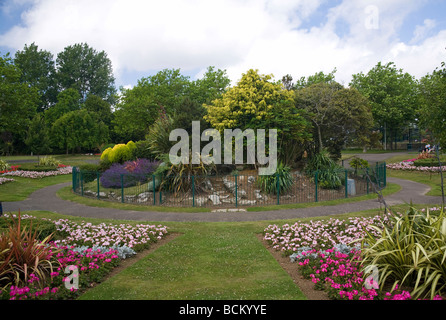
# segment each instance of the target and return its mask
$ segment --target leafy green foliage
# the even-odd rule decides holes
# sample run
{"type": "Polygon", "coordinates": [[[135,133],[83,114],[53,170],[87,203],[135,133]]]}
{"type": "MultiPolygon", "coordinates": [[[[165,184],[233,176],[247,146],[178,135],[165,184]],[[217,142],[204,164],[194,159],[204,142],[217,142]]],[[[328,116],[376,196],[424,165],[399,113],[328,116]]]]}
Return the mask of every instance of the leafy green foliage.
{"type": "Polygon", "coordinates": [[[30,45],[25,45],[23,50],[19,50],[15,53],[14,64],[22,71],[21,78],[21,83],[26,83],[37,89],[40,97],[37,107],[37,112],[42,112],[54,105],[57,101],[57,86],[55,74],[56,72],[53,56],[49,51],[39,50],[38,46],[34,43],[30,45]]]}
{"type": "Polygon", "coordinates": [[[397,69],[394,63],[390,62],[386,64],[379,63],[366,74],[360,73],[354,75],[350,85],[351,87],[355,88],[360,92],[370,101],[373,117],[376,125],[386,129],[386,133],[391,132],[390,138],[401,131],[408,123],[415,121],[415,107],[418,103],[417,90],[415,78],[401,69],[397,69]]]}
{"type": "Polygon", "coordinates": [[[101,145],[107,141],[109,137],[109,132],[107,127],[103,122],[99,122],[86,110],[75,110],[67,113],[57,120],[52,127],[51,134],[51,138],[54,144],[61,149],[66,151],[67,154],[69,150],[74,150],[78,151],[82,148],[90,150],[95,149],[99,149],[101,145]]]}
{"type": "Polygon", "coordinates": [[[369,168],[369,164],[368,161],[357,157],[353,157],[349,162],[349,165],[353,168],[355,169],[355,173],[357,173],[359,169],[362,169],[369,168]]]}
{"type": "Polygon", "coordinates": [[[200,163],[196,164],[188,163],[184,164],[181,162],[178,164],[172,164],[169,159],[169,155],[163,155],[161,158],[162,162],[155,172],[156,175],[162,179],[160,187],[161,190],[166,190],[172,192],[189,192],[194,189],[197,192],[202,191],[205,185],[204,182],[207,177],[216,173],[216,168],[215,164],[205,164],[202,160],[201,155],[199,155],[200,163]]]}
{"type": "Polygon", "coordinates": [[[290,190],[294,182],[294,179],[290,167],[282,164],[283,163],[278,163],[277,169],[275,174],[262,176],[258,176],[257,184],[261,189],[263,191],[270,194],[276,194],[279,190],[279,194],[283,194],[290,190]]]}
{"type": "Polygon", "coordinates": [[[154,159],[154,156],[150,150],[150,146],[149,141],[146,140],[136,141],[135,144],[136,148],[133,150],[133,154],[132,159],[154,159]]]}
{"type": "Polygon", "coordinates": [[[41,279],[45,279],[59,264],[56,258],[48,258],[55,252],[53,247],[49,243],[53,234],[51,234],[42,240],[38,239],[38,230],[34,228],[31,221],[28,228],[22,225],[20,211],[18,219],[12,218],[12,222],[7,231],[1,234],[0,239],[0,288],[12,285],[18,286],[26,284],[31,273],[41,279]]]}
{"type": "Polygon", "coordinates": [[[101,156],[101,161],[107,161],[111,163],[109,164],[117,163],[121,163],[121,164],[132,159],[134,150],[136,149],[136,144],[132,141],[130,141],[126,144],[117,144],[112,148],[108,148],[104,150],[101,156]]]}
{"type": "Polygon", "coordinates": [[[52,156],[43,156],[45,157],[40,157],[39,161],[39,165],[42,166],[48,166],[57,167],[60,163],[60,161],[59,161],[52,156]]]}
{"type": "Polygon", "coordinates": [[[0,142],[4,152],[8,154],[12,153],[14,145],[14,140],[24,140],[28,126],[36,112],[39,96],[37,89],[21,81],[21,70],[13,64],[12,60],[8,54],[0,58],[0,142]]]}
{"type": "Polygon", "coordinates": [[[431,131],[436,143],[438,143],[444,148],[446,148],[446,132],[444,124],[444,120],[446,117],[446,70],[444,62],[443,65],[442,63],[443,69],[435,70],[432,74],[428,74],[419,81],[420,99],[421,106],[419,111],[420,113],[420,121],[423,126],[431,131]]]}
{"type": "Polygon", "coordinates": [[[341,151],[347,141],[357,140],[364,144],[369,143],[370,130],[373,124],[373,119],[369,104],[366,98],[355,89],[349,88],[344,88],[337,82],[332,81],[330,82],[321,82],[313,84],[296,91],[296,106],[307,111],[307,119],[313,123],[314,141],[314,148],[315,152],[320,152],[325,148],[329,150],[331,154],[337,158],[341,158],[341,151]]]}
{"type": "Polygon", "coordinates": [[[92,94],[102,98],[110,103],[114,102],[116,90],[114,86],[114,80],[112,65],[110,60],[104,51],[98,52],[85,43],[81,43],[65,47],[63,51],[58,54],[56,59],[57,69],[57,77],[58,85],[63,89],[74,88],[79,94],[82,101],[86,100],[89,94],[92,94]]]}
{"type": "Polygon", "coordinates": [[[305,168],[305,172],[308,176],[316,178],[316,171],[317,173],[317,180],[320,187],[328,189],[335,189],[339,188],[342,184],[341,173],[342,175],[341,167],[331,158],[329,153],[325,149],[323,151],[314,155],[309,159],[305,168]]]}
{"type": "Polygon", "coordinates": [[[281,83],[272,81],[272,75],[260,75],[257,70],[247,70],[237,85],[224,92],[220,98],[216,99],[210,104],[205,106],[208,112],[204,117],[213,127],[221,132],[225,129],[259,129],[272,128],[277,129],[278,137],[278,159],[288,165],[290,165],[304,153],[304,144],[311,139],[310,129],[312,125],[302,116],[302,112],[294,106],[294,97],[292,92],[284,90],[281,83]]]}
{"type": "Polygon", "coordinates": [[[9,168],[9,164],[4,160],[0,159],[0,171],[4,171],[8,169],[9,168]]]}
{"type": "Polygon", "coordinates": [[[37,113],[32,119],[28,129],[27,136],[25,140],[25,143],[31,151],[35,154],[46,154],[52,151],[50,144],[49,129],[41,113],[37,113]]]}
{"type": "Polygon", "coordinates": [[[155,158],[160,159],[164,154],[168,154],[171,148],[175,143],[169,140],[170,132],[175,128],[173,119],[165,112],[164,108],[160,108],[159,117],[151,127],[147,135],[146,141],[147,140],[150,152],[154,155],[155,158]]]}
{"type": "Polygon", "coordinates": [[[365,267],[366,272],[375,266],[379,272],[379,283],[381,287],[386,284],[401,285],[412,288],[411,295],[414,299],[423,298],[432,298],[437,294],[441,294],[446,288],[446,216],[443,210],[436,212],[422,211],[412,208],[400,216],[394,214],[389,225],[372,226],[380,234],[379,238],[369,233],[362,241],[362,252],[364,257],[362,262],[365,267]]]}

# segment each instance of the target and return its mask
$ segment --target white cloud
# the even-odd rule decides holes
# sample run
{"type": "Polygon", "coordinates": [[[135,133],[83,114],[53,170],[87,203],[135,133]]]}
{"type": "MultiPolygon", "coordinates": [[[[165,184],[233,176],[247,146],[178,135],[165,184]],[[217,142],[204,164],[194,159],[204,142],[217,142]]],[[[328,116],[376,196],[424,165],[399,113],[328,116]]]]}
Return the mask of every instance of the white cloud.
{"type": "Polygon", "coordinates": [[[411,44],[415,44],[419,42],[421,40],[425,39],[429,32],[430,31],[436,26],[436,21],[432,19],[425,19],[423,25],[419,25],[415,27],[414,35],[410,42],[411,44]]]}
{"type": "Polygon", "coordinates": [[[118,85],[128,85],[121,76],[133,72],[153,73],[165,68],[180,68],[184,71],[202,73],[209,65],[228,70],[228,74],[235,83],[249,68],[259,69],[260,73],[273,73],[278,80],[285,74],[290,74],[296,79],[321,71],[329,72],[337,68],[337,80],[348,84],[352,74],[362,71],[366,72],[380,60],[394,58],[397,65],[403,65],[419,74],[430,72],[432,63],[439,64],[444,56],[444,35],[439,33],[426,37],[432,25],[429,19],[413,33],[417,43],[403,43],[399,40],[398,31],[407,15],[419,8],[419,2],[402,0],[387,1],[346,0],[326,12],[326,17],[321,23],[305,29],[300,28],[303,22],[308,22],[322,5],[327,5],[327,0],[172,0],[154,1],[119,0],[35,0],[29,10],[22,14],[22,22],[0,36],[0,45],[22,50],[24,45],[34,42],[42,49],[49,50],[55,55],[66,46],[84,41],[97,50],[105,50],[112,61],[118,85]],[[429,57],[429,63],[422,63],[424,54],[429,57]],[[377,23],[377,28],[370,28],[370,23],[377,23]]]}

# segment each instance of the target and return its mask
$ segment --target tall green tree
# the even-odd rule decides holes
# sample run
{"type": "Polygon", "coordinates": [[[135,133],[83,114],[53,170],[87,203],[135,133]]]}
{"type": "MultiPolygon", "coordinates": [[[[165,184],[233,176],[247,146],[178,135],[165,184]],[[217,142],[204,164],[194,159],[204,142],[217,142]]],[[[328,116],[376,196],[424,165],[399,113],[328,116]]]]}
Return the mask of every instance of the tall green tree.
{"type": "Polygon", "coordinates": [[[51,142],[50,141],[49,130],[47,125],[42,114],[43,113],[37,113],[33,118],[30,123],[25,141],[25,143],[32,152],[37,155],[41,155],[46,154],[51,152],[52,150],[50,146],[51,142]]]}
{"type": "Polygon", "coordinates": [[[301,112],[294,106],[294,96],[292,92],[284,89],[280,82],[273,81],[272,75],[260,75],[257,70],[250,69],[246,72],[236,86],[229,88],[222,96],[206,106],[208,113],[205,118],[213,127],[221,132],[225,129],[277,129],[278,137],[278,159],[287,164],[293,164],[304,153],[304,146],[311,138],[311,124],[303,117],[301,112]]]}
{"type": "Polygon", "coordinates": [[[419,112],[421,125],[432,133],[435,142],[440,144],[442,148],[446,148],[446,66],[444,62],[442,64],[442,69],[438,69],[420,79],[419,85],[420,91],[420,107],[419,112]]]}
{"type": "MultiPolygon", "coordinates": [[[[404,73],[402,69],[398,69],[392,61],[386,64],[379,63],[366,74],[362,73],[354,74],[350,86],[355,88],[368,98],[371,103],[372,112],[376,125],[384,130],[385,150],[387,143],[387,137],[396,144],[395,137],[398,134],[410,123],[415,121],[416,110],[417,106],[417,88],[415,78],[408,73],[404,73]]],[[[391,142],[391,149],[395,148],[391,142]]]]}
{"type": "MultiPolygon", "coordinates": [[[[287,83],[287,85],[297,90],[308,87],[314,84],[321,83],[325,83],[334,84],[335,82],[335,74],[337,70],[336,68],[331,72],[327,74],[326,74],[322,71],[316,73],[307,77],[302,77],[293,85],[292,83],[287,83]]],[[[291,80],[288,78],[284,78],[284,81],[288,81],[289,82],[291,80]]]]}
{"type": "Polygon", "coordinates": [[[368,100],[354,88],[345,88],[337,82],[319,82],[296,91],[296,107],[306,110],[308,119],[313,123],[314,145],[313,153],[321,153],[325,147],[335,158],[340,158],[342,149],[349,139],[357,139],[366,145],[373,123],[373,119],[368,100]]]}
{"type": "Polygon", "coordinates": [[[102,121],[99,121],[86,110],[77,110],[66,113],[63,116],[56,120],[51,129],[51,137],[54,145],[64,151],[68,154],[70,150],[73,152],[78,152],[82,150],[88,150],[99,149],[101,145],[107,142],[109,137],[108,128],[102,121]]]}
{"type": "Polygon", "coordinates": [[[45,119],[49,126],[50,126],[57,120],[65,114],[72,111],[79,110],[81,105],[81,98],[77,90],[73,88],[70,88],[60,92],[57,97],[57,102],[54,106],[50,108],[45,111],[45,119]]]}
{"type": "Polygon", "coordinates": [[[3,151],[7,154],[11,154],[18,143],[23,143],[27,130],[29,124],[36,112],[37,106],[39,102],[39,95],[37,89],[31,86],[27,83],[21,81],[22,74],[20,69],[14,65],[8,53],[4,56],[0,56],[0,140],[3,151]]]}
{"type": "Polygon", "coordinates": [[[71,88],[78,90],[83,103],[87,98],[90,93],[91,94],[98,96],[112,104],[115,102],[116,89],[114,83],[115,79],[113,73],[112,64],[105,51],[97,51],[85,43],[81,43],[68,46],[61,52],[57,56],[56,62],[57,72],[57,79],[60,90],[65,90],[71,88]]]}
{"type": "Polygon", "coordinates": [[[55,77],[55,65],[53,56],[49,51],[39,50],[37,44],[33,43],[30,45],[25,45],[24,49],[15,53],[14,63],[21,71],[21,82],[26,83],[37,89],[40,95],[40,101],[38,105],[37,111],[42,112],[56,103],[57,99],[57,91],[55,77]]]}
{"type": "Polygon", "coordinates": [[[95,115],[98,120],[104,122],[109,128],[113,119],[113,115],[110,103],[109,103],[98,96],[91,94],[87,97],[85,103],[80,108],[87,110],[90,114],[95,115]]]}

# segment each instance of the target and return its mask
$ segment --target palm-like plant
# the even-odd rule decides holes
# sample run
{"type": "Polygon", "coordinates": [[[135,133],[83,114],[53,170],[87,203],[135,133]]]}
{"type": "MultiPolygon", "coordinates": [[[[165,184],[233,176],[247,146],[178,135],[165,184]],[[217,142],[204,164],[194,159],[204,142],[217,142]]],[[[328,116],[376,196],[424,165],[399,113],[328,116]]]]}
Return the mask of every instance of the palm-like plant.
{"type": "Polygon", "coordinates": [[[43,241],[38,240],[38,232],[32,228],[32,222],[28,228],[22,226],[20,211],[17,219],[12,218],[12,223],[9,227],[8,231],[0,235],[0,287],[6,287],[12,284],[17,286],[27,282],[31,273],[43,281],[53,270],[53,264],[59,265],[57,259],[53,257],[57,250],[49,244],[52,235],[47,236],[43,241]]]}
{"type": "Polygon", "coordinates": [[[411,295],[415,299],[428,297],[432,298],[437,294],[441,294],[446,288],[446,213],[442,210],[437,213],[427,211],[425,213],[412,208],[401,216],[392,216],[391,225],[371,226],[382,235],[378,238],[369,233],[363,240],[362,252],[363,256],[362,264],[366,273],[376,267],[380,274],[379,280],[380,286],[391,283],[394,287],[398,284],[412,288],[411,295]]]}

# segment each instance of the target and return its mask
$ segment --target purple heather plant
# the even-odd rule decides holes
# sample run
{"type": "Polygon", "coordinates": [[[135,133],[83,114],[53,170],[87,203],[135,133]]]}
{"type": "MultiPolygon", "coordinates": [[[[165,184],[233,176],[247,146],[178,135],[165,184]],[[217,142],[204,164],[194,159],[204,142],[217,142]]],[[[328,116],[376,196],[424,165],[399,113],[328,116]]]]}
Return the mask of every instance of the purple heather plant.
{"type": "Polygon", "coordinates": [[[128,187],[136,185],[139,182],[146,182],[148,178],[156,169],[159,163],[157,162],[153,162],[147,159],[139,159],[132,161],[128,161],[123,164],[115,163],[107,170],[103,173],[100,179],[101,185],[106,188],[121,188],[121,175],[123,179],[123,187],[128,187]]]}

